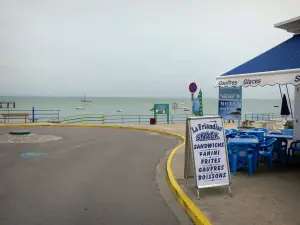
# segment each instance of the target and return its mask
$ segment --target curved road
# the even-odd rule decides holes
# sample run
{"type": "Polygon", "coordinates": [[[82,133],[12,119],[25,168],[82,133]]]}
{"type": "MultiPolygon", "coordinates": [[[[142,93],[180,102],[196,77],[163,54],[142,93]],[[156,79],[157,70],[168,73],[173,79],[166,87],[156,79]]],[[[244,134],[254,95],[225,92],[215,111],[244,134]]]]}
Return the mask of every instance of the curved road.
{"type": "MultiPolygon", "coordinates": [[[[44,143],[30,144],[0,144],[0,225],[104,225],[127,224],[175,225],[179,223],[161,196],[155,181],[155,175],[156,165],[166,152],[177,144],[177,139],[161,135],[156,135],[146,132],[115,129],[41,127],[43,128],[27,128],[33,132],[39,134],[49,134],[63,137],[62,140],[44,143]],[[42,158],[20,158],[20,152],[38,152],[43,152],[50,155],[42,158]]],[[[6,133],[12,129],[0,129],[0,135],[6,133]]]]}

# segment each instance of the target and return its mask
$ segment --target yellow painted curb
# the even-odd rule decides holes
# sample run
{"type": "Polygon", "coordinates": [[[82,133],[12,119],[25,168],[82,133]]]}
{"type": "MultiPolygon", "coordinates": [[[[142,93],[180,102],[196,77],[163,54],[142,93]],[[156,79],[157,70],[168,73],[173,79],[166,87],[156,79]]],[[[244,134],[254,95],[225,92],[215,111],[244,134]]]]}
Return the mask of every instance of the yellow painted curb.
{"type": "Polygon", "coordinates": [[[175,178],[172,170],[171,167],[172,160],[174,155],[179,148],[185,145],[185,137],[184,137],[180,135],[176,135],[179,136],[182,141],[183,139],[183,142],[172,150],[167,161],[167,172],[171,188],[178,201],[190,217],[194,223],[194,224],[199,225],[212,225],[212,224],[208,219],[200,210],[181,188],[177,182],[175,178]]]}
{"type": "Polygon", "coordinates": [[[171,188],[176,198],[181,205],[192,220],[196,225],[213,225],[204,214],[200,210],[195,204],[186,194],[181,188],[177,182],[172,171],[171,166],[172,160],[174,155],[179,148],[185,145],[185,137],[179,134],[163,130],[147,128],[145,127],[128,126],[116,125],[94,124],[66,124],[38,123],[34,124],[34,123],[28,124],[0,124],[0,128],[11,127],[38,127],[42,126],[61,127],[94,127],[111,128],[115,128],[133,130],[140,130],[145,131],[154,132],[167,135],[176,137],[183,141],[182,143],[174,148],[170,154],[167,161],[167,169],[168,181],[171,188]]]}

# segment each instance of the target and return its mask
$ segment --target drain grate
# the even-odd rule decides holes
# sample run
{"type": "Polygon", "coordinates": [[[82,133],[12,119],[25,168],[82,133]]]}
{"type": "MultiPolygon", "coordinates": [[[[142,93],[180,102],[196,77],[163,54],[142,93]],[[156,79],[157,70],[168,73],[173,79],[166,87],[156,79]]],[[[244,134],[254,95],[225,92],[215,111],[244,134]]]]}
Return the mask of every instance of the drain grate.
{"type": "Polygon", "coordinates": [[[30,132],[26,130],[15,130],[17,131],[12,131],[8,133],[11,135],[28,135],[32,132],[30,132]]]}
{"type": "Polygon", "coordinates": [[[41,157],[48,156],[48,155],[47,153],[35,152],[29,152],[25,153],[21,153],[20,156],[25,158],[36,157],[41,157]]]}

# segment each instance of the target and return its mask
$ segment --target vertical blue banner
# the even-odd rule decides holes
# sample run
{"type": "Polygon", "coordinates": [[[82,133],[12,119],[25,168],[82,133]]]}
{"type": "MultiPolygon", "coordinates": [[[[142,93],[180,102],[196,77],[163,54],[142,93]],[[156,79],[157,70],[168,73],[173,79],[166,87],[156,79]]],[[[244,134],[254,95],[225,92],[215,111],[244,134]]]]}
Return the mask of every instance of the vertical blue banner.
{"type": "Polygon", "coordinates": [[[192,108],[193,112],[194,115],[199,116],[203,116],[203,108],[202,93],[201,89],[200,88],[197,98],[194,98],[192,104],[193,104],[192,108]]]}

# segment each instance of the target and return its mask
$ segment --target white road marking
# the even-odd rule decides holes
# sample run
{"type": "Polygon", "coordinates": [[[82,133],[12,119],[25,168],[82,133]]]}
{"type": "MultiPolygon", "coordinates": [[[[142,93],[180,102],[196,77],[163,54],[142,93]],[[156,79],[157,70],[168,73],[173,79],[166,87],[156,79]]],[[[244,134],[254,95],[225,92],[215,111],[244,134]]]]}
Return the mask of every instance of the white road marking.
{"type": "Polygon", "coordinates": [[[83,146],[90,145],[96,143],[97,143],[97,141],[93,141],[93,142],[84,143],[73,147],[75,148],[79,148],[83,146]]]}
{"type": "Polygon", "coordinates": [[[150,135],[154,135],[152,136],[161,135],[159,133],[149,132],[147,133],[150,135]]]}

